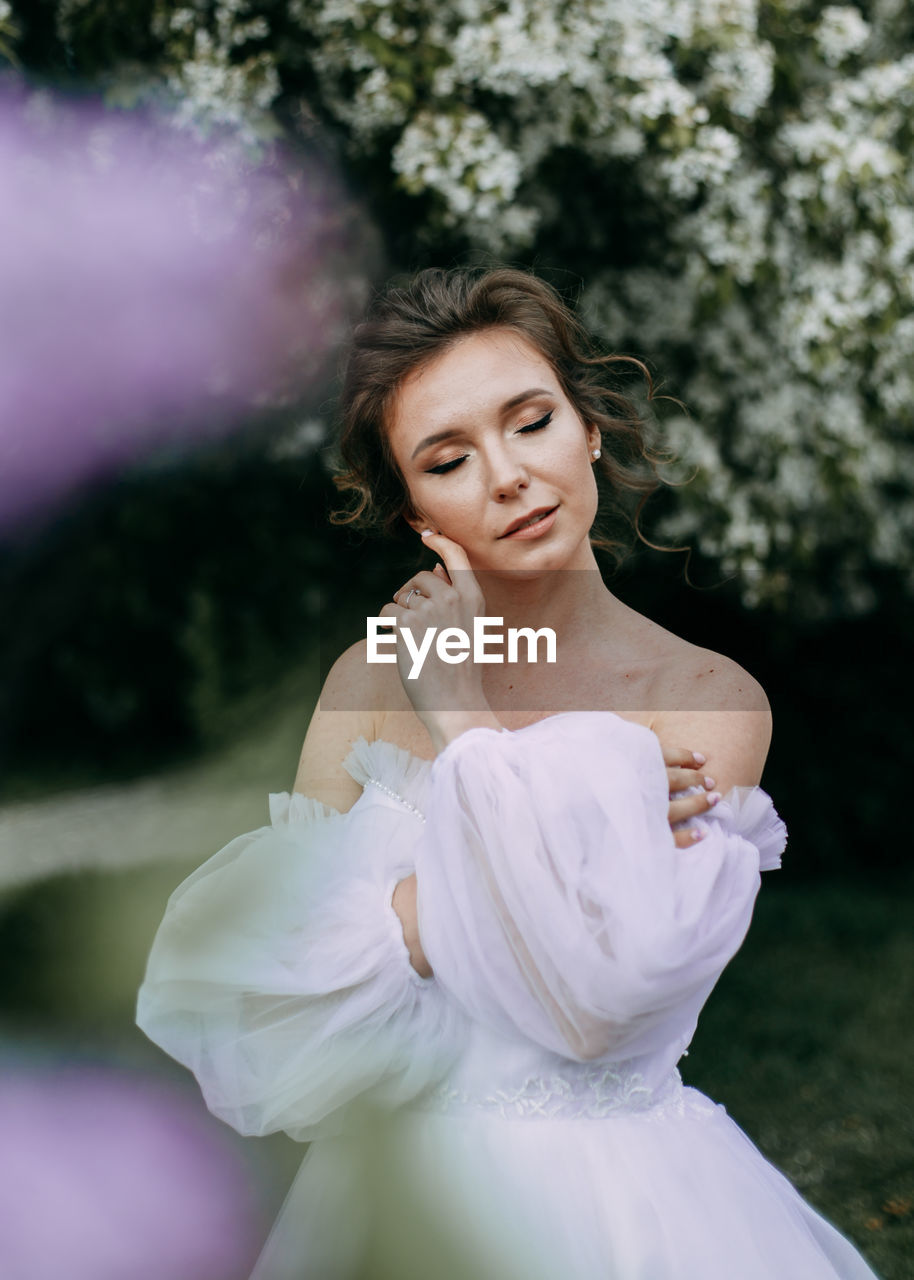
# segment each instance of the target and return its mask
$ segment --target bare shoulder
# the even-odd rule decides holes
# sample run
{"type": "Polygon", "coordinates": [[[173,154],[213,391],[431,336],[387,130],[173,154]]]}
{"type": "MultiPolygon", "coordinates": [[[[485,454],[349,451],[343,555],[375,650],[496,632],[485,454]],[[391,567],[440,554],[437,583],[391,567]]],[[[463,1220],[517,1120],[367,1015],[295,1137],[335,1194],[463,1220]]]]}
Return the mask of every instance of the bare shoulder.
{"type": "Polygon", "coordinates": [[[334,663],[326,678],[308,728],[301,754],[294,789],[342,811],[347,811],[361,795],[361,788],[343,767],[343,762],[356,741],[362,736],[371,741],[380,736],[379,729],[388,700],[396,694],[388,673],[392,671],[402,694],[396,667],[367,662],[367,641],[362,639],[346,649],[334,663]]]}
{"type": "Polygon", "coordinates": [[[707,758],[706,771],[715,778],[716,788],[725,794],[733,785],[755,786],[760,783],[772,736],[772,717],[767,695],[758,680],[731,658],[711,650],[680,641],[671,654],[674,660],[666,665],[657,687],[656,713],[651,726],[664,746],[674,746],[702,752],[707,758]]]}
{"type": "Polygon", "coordinates": [[[760,682],[736,661],[722,654],[677,638],[677,646],[670,651],[670,660],[659,682],[668,694],[671,708],[679,702],[681,709],[755,711],[770,713],[768,699],[760,682]]]}
{"type": "Polygon", "coordinates": [[[321,691],[318,705],[324,711],[352,713],[360,715],[367,723],[383,712],[395,688],[402,689],[396,666],[392,664],[368,662],[368,641],[363,637],[343,651],[330,669],[321,691]]]}

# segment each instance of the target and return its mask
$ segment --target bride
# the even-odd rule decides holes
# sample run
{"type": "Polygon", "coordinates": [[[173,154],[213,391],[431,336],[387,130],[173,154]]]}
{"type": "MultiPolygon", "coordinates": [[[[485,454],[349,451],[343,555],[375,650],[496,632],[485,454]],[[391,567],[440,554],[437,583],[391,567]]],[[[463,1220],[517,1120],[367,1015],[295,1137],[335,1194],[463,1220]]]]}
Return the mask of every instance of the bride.
{"type": "Polygon", "coordinates": [[[237,838],[175,890],[154,943],[137,1009],[142,1030],[195,1073],[210,1109],[245,1134],[282,1130],[312,1145],[254,1274],[257,1280],[328,1280],[382,1275],[513,1276],[550,1280],[874,1280],[861,1256],[765,1159],[720,1106],[683,1084],[677,1070],[707,996],[746,934],[762,871],[778,866],[787,834],[760,782],[772,731],[764,690],[732,660],[684,641],[623,604],[604,584],[593,553],[600,493],[617,507],[657,486],[655,462],[636,411],[608,382],[621,358],[600,356],[560,296],[531,274],[507,269],[426,271],[381,295],[355,334],[342,396],[341,485],[357,497],[352,519],[384,529],[405,521],[440,562],[411,576],[377,614],[396,632],[379,663],[362,640],[332,667],[306,735],[293,794],[271,796],[271,825],[237,838]],[[557,662],[474,660],[452,649],[415,667],[399,632],[458,636],[482,617],[555,635],[557,662]],[[388,1113],[380,1166],[368,1153],[369,1114],[388,1113]]]}

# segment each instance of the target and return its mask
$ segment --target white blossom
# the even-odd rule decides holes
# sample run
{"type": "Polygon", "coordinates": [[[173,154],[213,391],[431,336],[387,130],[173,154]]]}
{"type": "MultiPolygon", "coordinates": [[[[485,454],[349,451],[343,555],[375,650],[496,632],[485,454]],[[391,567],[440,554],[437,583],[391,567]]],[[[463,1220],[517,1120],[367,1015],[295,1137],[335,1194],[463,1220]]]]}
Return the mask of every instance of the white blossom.
{"type": "MultiPolygon", "coordinates": [[[[301,38],[284,44],[306,67],[322,114],[334,121],[343,148],[424,204],[428,219],[416,228],[417,244],[454,243],[515,259],[529,251],[548,263],[555,232],[569,239],[568,211],[587,197],[583,185],[570,203],[554,172],[610,173],[619,199],[655,229],[650,243],[594,262],[586,272],[585,317],[614,347],[646,355],[691,412],[685,419],[660,411],[665,440],[680,454],[681,475],[699,469],[664,524],[671,536],[689,538],[741,580],[747,601],[791,602],[790,566],[814,561],[819,549],[840,548],[849,568],[834,584],[850,608],[866,606],[858,578],[868,558],[908,570],[914,522],[914,295],[914,175],[910,122],[914,116],[914,56],[906,0],[872,0],[864,8],[776,0],[777,21],[760,28],[761,0],[502,0],[288,0],[288,16],[301,38]]],[[[268,39],[277,6],[257,0],[155,0],[153,28],[182,121],[202,128],[214,123],[251,137],[271,127],[285,53],[268,39]]],[[[801,597],[810,610],[832,607],[808,578],[801,597]]],[[[81,12],[88,0],[57,0],[58,24],[81,12]]]]}
{"type": "Polygon", "coordinates": [[[859,53],[865,46],[870,36],[870,28],[858,9],[851,5],[829,5],[823,9],[815,35],[824,59],[829,66],[836,67],[852,55],[859,53]]]}

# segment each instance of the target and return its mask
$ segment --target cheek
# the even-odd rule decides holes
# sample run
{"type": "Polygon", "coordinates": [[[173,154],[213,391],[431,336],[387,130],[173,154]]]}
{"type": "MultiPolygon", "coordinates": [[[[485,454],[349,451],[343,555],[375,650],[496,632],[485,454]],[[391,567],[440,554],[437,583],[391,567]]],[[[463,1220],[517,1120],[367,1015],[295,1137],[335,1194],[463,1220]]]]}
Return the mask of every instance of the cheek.
{"type": "Polygon", "coordinates": [[[556,438],[550,444],[549,463],[562,478],[576,486],[581,486],[588,471],[592,474],[592,460],[590,456],[586,438],[575,434],[556,438]]]}
{"type": "Polygon", "coordinates": [[[478,496],[473,494],[461,494],[455,492],[445,501],[437,502],[435,509],[438,514],[439,525],[442,529],[449,528],[459,533],[465,540],[479,530],[481,517],[481,506],[478,496]]]}
{"type": "Polygon", "coordinates": [[[417,484],[413,489],[413,504],[417,513],[423,515],[441,531],[463,532],[466,526],[478,527],[479,517],[477,508],[473,502],[473,495],[452,480],[445,485],[417,484]]]}
{"type": "Polygon", "coordinates": [[[590,447],[586,437],[576,435],[571,439],[566,441],[563,456],[563,464],[562,479],[570,493],[573,506],[588,523],[589,528],[596,518],[599,505],[599,493],[594,461],[590,453],[590,447]]]}

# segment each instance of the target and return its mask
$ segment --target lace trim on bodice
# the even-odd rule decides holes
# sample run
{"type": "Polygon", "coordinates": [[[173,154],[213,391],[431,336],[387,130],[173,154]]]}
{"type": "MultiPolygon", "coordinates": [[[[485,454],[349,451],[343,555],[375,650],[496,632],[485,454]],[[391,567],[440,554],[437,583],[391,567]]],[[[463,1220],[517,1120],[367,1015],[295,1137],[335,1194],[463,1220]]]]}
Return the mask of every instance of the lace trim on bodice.
{"type": "Polygon", "coordinates": [[[640,1073],[612,1064],[569,1064],[563,1073],[527,1076],[518,1086],[507,1085],[485,1094],[472,1093],[444,1081],[411,1105],[413,1109],[443,1114],[489,1113],[503,1119],[601,1119],[624,1115],[643,1114],[652,1118],[667,1117],[671,1114],[684,1114],[694,1090],[687,1090],[675,1068],[659,1087],[650,1088],[640,1073]]]}

